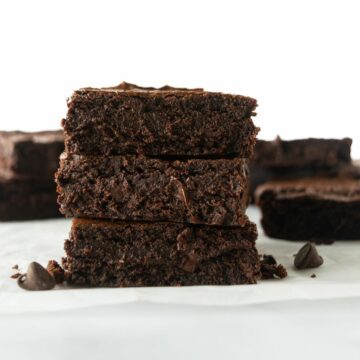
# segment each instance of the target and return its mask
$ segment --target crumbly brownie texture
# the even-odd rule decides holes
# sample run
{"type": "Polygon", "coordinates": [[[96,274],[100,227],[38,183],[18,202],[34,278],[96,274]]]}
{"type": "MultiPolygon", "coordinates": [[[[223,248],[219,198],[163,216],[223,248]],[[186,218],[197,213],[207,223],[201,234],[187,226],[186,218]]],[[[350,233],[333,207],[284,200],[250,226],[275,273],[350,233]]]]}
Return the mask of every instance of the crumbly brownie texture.
{"type": "Polygon", "coordinates": [[[160,89],[142,88],[132,84],[122,83],[118,87],[97,89],[86,88],[75,91],[68,103],[67,117],[62,122],[65,133],[66,152],[87,155],[117,155],[140,154],[152,157],[185,157],[189,158],[237,156],[247,158],[252,155],[258,129],[254,125],[251,118],[257,105],[256,100],[244,96],[205,92],[201,89],[177,89],[166,86],[160,89]]]}
{"type": "Polygon", "coordinates": [[[199,224],[226,225],[243,225],[246,220],[245,212],[248,201],[248,178],[247,161],[240,158],[212,160],[196,159],[184,161],[169,161],[131,156],[93,157],[63,154],[57,176],[58,191],[59,195],[58,201],[61,206],[61,212],[68,217],[102,218],[123,220],[158,221],[163,220],[199,224]]]}
{"type": "Polygon", "coordinates": [[[56,196],[55,185],[53,182],[30,179],[10,179],[0,178],[0,221],[23,220],[40,219],[57,217],[61,216],[56,201],[56,196]]]}
{"type": "Polygon", "coordinates": [[[255,242],[257,235],[256,226],[248,221],[244,227],[230,228],[224,228],[204,226],[194,226],[176,223],[138,223],[110,222],[75,219],[70,235],[70,239],[65,242],[67,257],[63,262],[68,274],[68,280],[77,285],[100,286],[155,286],[253,284],[260,276],[260,261],[255,246],[255,242]]]}
{"type": "Polygon", "coordinates": [[[352,139],[346,138],[340,140],[334,139],[316,139],[312,138],[288,141],[282,140],[278,137],[275,141],[270,141],[258,140],[255,147],[254,155],[249,164],[251,194],[254,194],[255,189],[260,185],[268,181],[277,180],[281,180],[298,179],[310,177],[338,177],[343,172],[348,175],[355,169],[351,166],[351,147],[352,139]]]}
{"type": "Polygon", "coordinates": [[[360,220],[360,181],[345,179],[304,179],[299,180],[270,182],[259,187],[256,191],[256,202],[261,207],[262,215],[261,223],[266,234],[271,237],[292,240],[308,240],[318,242],[328,242],[339,239],[360,239],[360,229],[358,225],[360,220]]]}
{"type": "Polygon", "coordinates": [[[0,131],[0,175],[8,177],[28,177],[40,179],[46,179],[53,181],[54,175],[57,169],[60,155],[64,149],[64,140],[63,131],[48,131],[29,133],[16,131],[12,132],[0,131]]]}

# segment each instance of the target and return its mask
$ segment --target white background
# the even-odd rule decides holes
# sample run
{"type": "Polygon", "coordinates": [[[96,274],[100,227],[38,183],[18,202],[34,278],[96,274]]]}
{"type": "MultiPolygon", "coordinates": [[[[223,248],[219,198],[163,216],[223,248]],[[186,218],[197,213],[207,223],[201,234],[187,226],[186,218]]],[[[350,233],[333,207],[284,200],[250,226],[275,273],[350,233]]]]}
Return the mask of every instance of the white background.
{"type": "Polygon", "coordinates": [[[187,0],[175,1],[105,1],[42,1],[0,1],[0,129],[36,130],[59,127],[60,119],[66,115],[66,100],[76,88],[87,86],[112,86],[123,80],[149,86],[160,86],[166,84],[185,87],[203,87],[209,90],[249,95],[258,99],[259,104],[256,122],[262,129],[260,137],[270,139],[279,134],[284,138],[317,137],[339,137],[350,136],[354,138],[353,157],[360,157],[360,142],[356,130],[360,115],[359,97],[360,93],[360,15],[358,1],[275,0],[271,1],[204,1],[187,0]]]}

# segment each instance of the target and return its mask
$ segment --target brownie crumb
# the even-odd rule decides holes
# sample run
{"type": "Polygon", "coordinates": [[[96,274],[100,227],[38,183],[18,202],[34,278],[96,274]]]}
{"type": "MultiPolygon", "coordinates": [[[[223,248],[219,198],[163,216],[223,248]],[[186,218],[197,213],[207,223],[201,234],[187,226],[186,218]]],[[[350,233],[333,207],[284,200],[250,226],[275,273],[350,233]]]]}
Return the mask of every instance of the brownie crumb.
{"type": "Polygon", "coordinates": [[[65,273],[63,268],[54,260],[50,260],[48,263],[47,267],[47,271],[54,277],[56,284],[60,284],[60,283],[64,282],[65,278],[65,273]]]}
{"type": "Polygon", "coordinates": [[[312,278],[316,278],[316,274],[313,273],[310,277],[312,278]]]}
{"type": "Polygon", "coordinates": [[[262,279],[272,279],[277,278],[281,279],[287,277],[287,271],[283,265],[277,263],[276,259],[271,255],[262,255],[260,259],[261,263],[261,275],[262,279]]]}
{"type": "Polygon", "coordinates": [[[12,269],[16,270],[20,269],[19,268],[18,264],[15,264],[12,268],[12,269]]]}
{"type": "Polygon", "coordinates": [[[16,279],[22,275],[22,274],[18,272],[10,276],[10,278],[15,279],[16,279]]]}

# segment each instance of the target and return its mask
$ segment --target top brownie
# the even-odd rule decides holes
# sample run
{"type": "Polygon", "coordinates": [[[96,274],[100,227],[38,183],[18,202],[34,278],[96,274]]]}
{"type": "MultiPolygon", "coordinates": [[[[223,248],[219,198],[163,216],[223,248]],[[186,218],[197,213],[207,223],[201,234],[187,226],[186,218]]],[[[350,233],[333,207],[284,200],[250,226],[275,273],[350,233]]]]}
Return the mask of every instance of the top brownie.
{"type": "Polygon", "coordinates": [[[256,100],[245,96],[208,92],[198,89],[183,89],[166,86],[162,88],[144,88],[122,82],[119,86],[110,88],[86,88],[75,91],[68,103],[67,117],[61,122],[65,132],[66,152],[87,155],[117,155],[138,154],[156,157],[220,157],[236,155],[245,159],[252,155],[258,130],[253,123],[251,117],[255,115],[256,100]]]}
{"type": "Polygon", "coordinates": [[[256,144],[253,158],[251,163],[252,165],[270,169],[295,168],[330,168],[345,164],[350,163],[351,159],[351,147],[352,141],[350,138],[338,139],[321,139],[313,138],[293,140],[289,141],[283,140],[278,137],[275,141],[270,141],[258,140],[256,144]]]}
{"type": "Polygon", "coordinates": [[[37,179],[53,179],[59,163],[59,157],[64,149],[64,144],[63,131],[60,130],[56,131],[29,132],[11,131],[13,132],[0,131],[0,175],[7,178],[16,177],[23,177],[37,179]]]}

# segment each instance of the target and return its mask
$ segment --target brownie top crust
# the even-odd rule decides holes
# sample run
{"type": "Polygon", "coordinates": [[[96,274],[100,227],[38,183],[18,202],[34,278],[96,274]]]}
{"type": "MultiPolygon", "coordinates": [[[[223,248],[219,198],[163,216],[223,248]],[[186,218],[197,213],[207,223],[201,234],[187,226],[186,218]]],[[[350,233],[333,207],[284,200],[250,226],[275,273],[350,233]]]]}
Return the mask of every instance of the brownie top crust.
{"type": "Polygon", "coordinates": [[[254,155],[251,164],[254,166],[261,166],[265,168],[275,169],[288,168],[297,168],[312,167],[321,168],[332,167],[351,162],[351,147],[352,141],[350,138],[338,139],[328,139],[312,138],[293,140],[282,140],[279,136],[273,141],[258,140],[255,146],[254,155]]]}
{"type": "Polygon", "coordinates": [[[266,198],[269,194],[276,197],[278,199],[291,199],[303,197],[308,197],[325,200],[331,200],[347,202],[360,200],[360,181],[351,179],[327,178],[306,178],[306,179],[275,181],[269,182],[257,188],[256,193],[256,200],[266,198]]]}
{"type": "Polygon", "coordinates": [[[81,90],[90,91],[116,92],[145,93],[143,92],[150,93],[157,93],[161,92],[165,93],[168,92],[172,93],[177,92],[204,92],[203,88],[195,88],[191,89],[187,88],[182,88],[174,87],[166,85],[162,87],[158,88],[152,87],[144,87],[123,81],[119,85],[112,87],[106,87],[98,88],[86,87],[77,91],[83,91],[81,90]]]}

